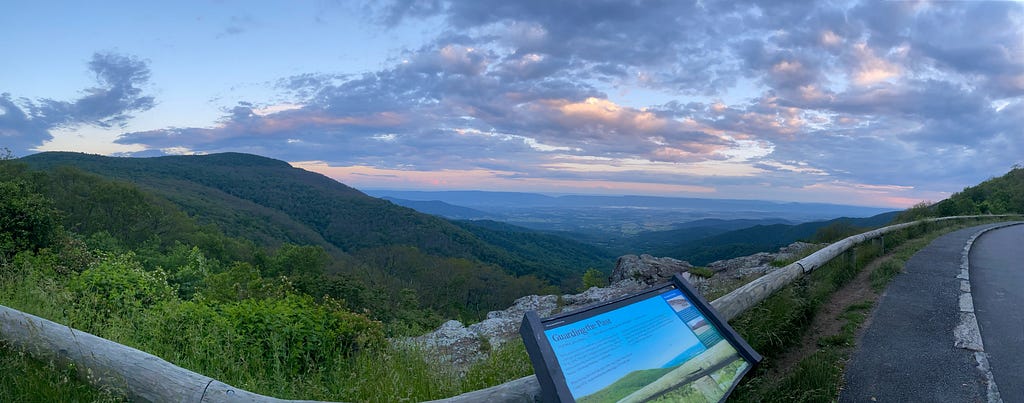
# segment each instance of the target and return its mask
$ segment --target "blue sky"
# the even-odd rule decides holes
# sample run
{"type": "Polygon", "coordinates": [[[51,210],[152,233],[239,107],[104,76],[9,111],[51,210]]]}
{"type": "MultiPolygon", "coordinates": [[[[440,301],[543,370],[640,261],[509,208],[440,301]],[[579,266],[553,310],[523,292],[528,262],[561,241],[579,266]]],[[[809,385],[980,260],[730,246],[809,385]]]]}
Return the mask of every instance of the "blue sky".
{"type": "Polygon", "coordinates": [[[16,2],[5,6],[0,22],[5,38],[0,74],[0,145],[19,155],[48,150],[69,150],[112,155],[139,156],[240,151],[281,159],[360,188],[507,190],[570,193],[631,194],[810,201],[903,207],[921,200],[939,200],[1024,161],[1024,3],[1008,1],[900,2],[588,1],[321,1],[263,2],[226,0],[166,2],[16,2]]]}

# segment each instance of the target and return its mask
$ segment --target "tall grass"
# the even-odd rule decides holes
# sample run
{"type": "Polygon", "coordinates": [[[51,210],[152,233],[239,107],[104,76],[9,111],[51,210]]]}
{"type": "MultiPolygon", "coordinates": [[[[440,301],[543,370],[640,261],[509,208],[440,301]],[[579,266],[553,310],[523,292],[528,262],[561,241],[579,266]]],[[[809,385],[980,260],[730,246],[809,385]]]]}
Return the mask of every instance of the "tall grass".
{"type": "MultiPolygon", "coordinates": [[[[289,312],[310,313],[312,308],[303,305],[302,299],[288,297],[241,306],[239,315],[262,309],[253,319],[272,323],[240,321],[232,315],[232,307],[171,298],[143,308],[113,309],[102,313],[82,311],[95,302],[70,290],[71,278],[62,277],[34,259],[23,259],[0,267],[0,304],[75,327],[119,343],[149,352],[177,365],[247,390],[279,398],[348,401],[417,401],[443,398],[509,381],[533,373],[521,341],[507,343],[494,350],[489,358],[462,372],[456,371],[433,353],[400,343],[371,344],[345,353],[330,348],[330,340],[316,340],[326,333],[314,327],[307,333],[289,312]],[[297,357],[296,337],[289,334],[302,336],[302,346],[323,346],[321,350],[305,350],[297,357]],[[274,329],[265,333],[246,333],[250,326],[274,329]]],[[[73,371],[36,361],[27,355],[0,349],[0,401],[105,401],[118,399],[118,391],[97,391],[74,380],[73,371]]]]}
{"type": "Polygon", "coordinates": [[[40,362],[23,352],[0,343],[0,401],[11,402],[117,402],[125,400],[122,394],[114,390],[98,390],[91,385],[79,380],[73,366],[59,364],[51,362],[40,362]]]}
{"type": "MultiPolygon", "coordinates": [[[[331,351],[307,351],[308,356],[295,357],[294,340],[282,336],[303,330],[283,327],[259,340],[247,340],[225,308],[200,301],[164,300],[145,306],[111,312],[100,320],[87,323],[83,320],[96,312],[80,312],[86,304],[69,287],[70,278],[35,259],[0,265],[0,304],[90,331],[100,336],[152,353],[177,365],[254,392],[281,398],[354,401],[418,401],[442,398],[503,383],[533,373],[522,341],[509,342],[494,350],[487,359],[461,373],[430,352],[399,343],[371,345],[342,354],[331,351]]],[[[734,396],[740,401],[788,400],[803,401],[827,401],[835,398],[841,380],[842,362],[848,357],[855,331],[869,310],[868,305],[850,307],[843,316],[848,322],[842,333],[817,340],[819,350],[795,366],[791,373],[768,379],[766,369],[802,339],[815,315],[831,294],[854,278],[859,270],[883,251],[880,243],[859,245],[854,255],[840,257],[785,288],[732,322],[734,326],[766,360],[757,376],[739,387],[734,396]]],[[[0,401],[115,401],[124,397],[111,390],[97,391],[74,380],[74,370],[54,364],[38,362],[15,350],[0,349],[0,401]]],[[[934,224],[926,227],[915,227],[886,236],[885,249],[895,262],[872,274],[872,283],[884,285],[913,253],[943,233],[968,225],[947,226],[934,224]]],[[[314,331],[304,345],[317,345],[314,331]]],[[[262,308],[275,312],[273,306],[262,308]]]]}
{"type": "MultiPolygon", "coordinates": [[[[748,378],[736,390],[731,400],[743,402],[780,401],[811,402],[830,402],[836,400],[842,383],[842,372],[855,344],[855,335],[866,319],[873,305],[872,301],[857,302],[845,308],[840,318],[844,323],[839,334],[821,336],[816,342],[817,350],[799,362],[787,373],[772,374],[778,359],[795,347],[802,340],[819,309],[835,291],[847,284],[867,265],[883,255],[882,241],[870,241],[858,246],[852,254],[841,255],[809,275],[798,280],[734,320],[732,325],[765,359],[754,376],[748,378]]],[[[908,259],[940,236],[956,230],[988,222],[1001,221],[993,219],[977,219],[965,221],[929,223],[914,226],[885,236],[884,250],[887,260],[869,274],[871,286],[876,292],[882,290],[894,276],[899,274],[908,259]]]]}

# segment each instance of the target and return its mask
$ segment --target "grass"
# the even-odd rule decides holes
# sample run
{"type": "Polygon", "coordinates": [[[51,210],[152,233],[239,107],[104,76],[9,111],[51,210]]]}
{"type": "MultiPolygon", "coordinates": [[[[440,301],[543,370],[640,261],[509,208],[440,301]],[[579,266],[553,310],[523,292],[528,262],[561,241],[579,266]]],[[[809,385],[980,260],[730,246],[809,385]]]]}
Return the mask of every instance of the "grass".
{"type": "MultiPolygon", "coordinates": [[[[274,340],[249,348],[231,343],[236,335],[187,315],[166,317],[169,313],[182,312],[182,308],[168,305],[165,310],[141,310],[114,317],[95,332],[106,338],[150,352],[183,367],[250,391],[283,398],[360,401],[416,401],[442,398],[499,384],[531,374],[533,370],[521,341],[517,340],[493,348],[488,358],[464,372],[456,371],[428,352],[394,343],[321,362],[297,372],[286,365],[287,358],[275,354],[288,349],[274,340]],[[174,326],[157,333],[159,326],[174,326]]],[[[773,361],[795,346],[803,337],[821,305],[827,301],[833,292],[853,279],[858,271],[882,252],[880,243],[859,246],[854,254],[837,259],[788,286],[732,322],[734,326],[754,348],[767,358],[759,371],[738,388],[734,396],[738,401],[834,401],[842,378],[842,367],[855,342],[855,335],[870,310],[870,301],[848,306],[841,317],[845,322],[840,333],[816,340],[818,350],[795,365],[791,372],[772,377],[765,376],[773,361]]],[[[0,348],[0,373],[20,376],[0,376],[0,401],[116,401],[124,399],[114,390],[99,391],[75,380],[74,369],[39,361],[9,348],[0,348]]],[[[0,267],[0,303],[63,323],[70,323],[69,292],[56,275],[40,271],[18,270],[10,264],[0,267]]],[[[879,289],[898,273],[907,259],[939,235],[971,224],[950,227],[936,224],[885,236],[885,250],[892,259],[870,275],[872,287],[879,289]]]]}
{"type": "MultiPolygon", "coordinates": [[[[840,317],[844,322],[839,333],[819,337],[816,341],[817,351],[799,361],[788,373],[772,373],[777,360],[802,340],[819,308],[834,292],[854,278],[861,269],[883,253],[881,242],[868,242],[857,247],[853,255],[843,255],[780,291],[733,321],[732,325],[765,359],[753,377],[748,377],[729,399],[742,402],[779,401],[814,402],[829,402],[837,400],[844,366],[855,346],[857,332],[866,320],[873,306],[873,301],[863,301],[846,306],[840,317]]],[[[897,275],[910,257],[940,236],[953,231],[995,220],[972,220],[965,223],[934,223],[916,226],[885,236],[885,251],[888,259],[869,274],[872,290],[880,291],[897,275]]]]}
{"type": "MultiPolygon", "coordinates": [[[[387,343],[348,355],[335,355],[297,367],[288,340],[274,336],[251,343],[238,341],[241,334],[222,323],[224,316],[215,314],[213,308],[198,303],[174,301],[143,309],[112,313],[100,324],[83,324],[77,315],[72,294],[57,276],[29,265],[0,265],[0,304],[79,328],[116,342],[149,352],[177,365],[243,389],[279,398],[345,401],[417,401],[444,398],[498,384],[531,374],[532,368],[522,342],[518,340],[493,348],[488,358],[460,373],[431,353],[399,343],[387,343]]],[[[115,401],[124,396],[115,391],[99,391],[76,380],[74,371],[38,361],[30,356],[6,349],[0,351],[0,401],[115,401]]],[[[280,332],[297,331],[283,323],[280,332]]]]}
{"type": "Polygon", "coordinates": [[[704,267],[696,266],[698,267],[693,267],[688,270],[688,272],[696,276],[704,278],[710,278],[716,273],[710,269],[704,267]]]}
{"type": "Polygon", "coordinates": [[[6,345],[0,344],[0,381],[0,400],[8,402],[119,402],[126,401],[126,397],[114,390],[98,390],[91,385],[79,380],[73,366],[41,362],[18,350],[6,345]]]}

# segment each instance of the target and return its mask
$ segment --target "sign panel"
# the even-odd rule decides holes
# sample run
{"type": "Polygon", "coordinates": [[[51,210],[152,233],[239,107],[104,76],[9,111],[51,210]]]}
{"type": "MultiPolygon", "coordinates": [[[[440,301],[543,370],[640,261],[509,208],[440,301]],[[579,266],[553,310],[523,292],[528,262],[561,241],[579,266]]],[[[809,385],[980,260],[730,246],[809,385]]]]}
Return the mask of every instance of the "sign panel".
{"type": "Polygon", "coordinates": [[[712,309],[679,275],[672,283],[614,301],[543,319],[531,311],[526,314],[521,331],[537,375],[548,400],[587,402],[722,401],[736,384],[761,358],[725,323],[720,321],[712,309]]]}

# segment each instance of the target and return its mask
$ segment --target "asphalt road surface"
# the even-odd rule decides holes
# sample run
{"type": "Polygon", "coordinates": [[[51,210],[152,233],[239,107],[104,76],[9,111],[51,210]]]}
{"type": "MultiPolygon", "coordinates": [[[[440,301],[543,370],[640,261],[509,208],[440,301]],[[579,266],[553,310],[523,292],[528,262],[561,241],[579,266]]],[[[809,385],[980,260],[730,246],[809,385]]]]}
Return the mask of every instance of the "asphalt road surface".
{"type": "Polygon", "coordinates": [[[1003,402],[1024,402],[1024,224],[995,230],[985,233],[975,241],[970,253],[970,275],[975,312],[977,316],[985,351],[988,355],[990,367],[1003,402]]]}
{"type": "MultiPolygon", "coordinates": [[[[959,322],[960,266],[963,249],[968,239],[979,231],[993,225],[983,225],[956,231],[940,237],[912,257],[907,263],[902,274],[895,277],[881,297],[869,323],[858,343],[844,374],[845,385],[840,394],[840,402],[987,402],[987,384],[972,351],[955,347],[953,331],[959,322]]],[[[1018,303],[1015,308],[995,310],[1003,314],[1013,309],[1019,318],[1024,307],[1018,303]]],[[[1008,390],[1002,394],[1006,402],[1016,401],[1008,390]]],[[[1017,352],[1008,358],[1022,359],[1018,341],[1017,352]]],[[[1018,254],[1024,247],[1019,240],[1014,248],[1018,254]]],[[[982,327],[983,340],[987,350],[989,342],[982,327]]],[[[971,269],[971,276],[983,270],[979,267],[971,269]]],[[[1002,392],[1003,386],[997,377],[996,383],[1002,392]]],[[[1023,282],[1016,286],[1018,291],[1024,286],[1023,282]]],[[[998,234],[1001,230],[994,230],[990,235],[998,234]]],[[[1019,376],[1020,369],[1011,369],[1019,376]]],[[[1017,327],[1017,338],[1022,330],[1017,327]]],[[[1022,259],[1017,255],[1018,266],[1022,259]]]]}

